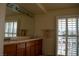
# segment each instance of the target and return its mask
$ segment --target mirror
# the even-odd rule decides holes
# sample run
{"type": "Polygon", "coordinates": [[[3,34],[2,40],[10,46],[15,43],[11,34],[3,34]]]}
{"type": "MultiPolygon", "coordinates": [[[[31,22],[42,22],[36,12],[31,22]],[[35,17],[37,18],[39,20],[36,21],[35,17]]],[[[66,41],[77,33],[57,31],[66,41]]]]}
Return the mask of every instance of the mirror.
{"type": "Polygon", "coordinates": [[[6,11],[5,24],[5,37],[17,37],[21,36],[19,37],[26,36],[33,36],[34,32],[34,21],[32,17],[27,16],[27,15],[16,11],[12,9],[7,6],[6,11]]]}

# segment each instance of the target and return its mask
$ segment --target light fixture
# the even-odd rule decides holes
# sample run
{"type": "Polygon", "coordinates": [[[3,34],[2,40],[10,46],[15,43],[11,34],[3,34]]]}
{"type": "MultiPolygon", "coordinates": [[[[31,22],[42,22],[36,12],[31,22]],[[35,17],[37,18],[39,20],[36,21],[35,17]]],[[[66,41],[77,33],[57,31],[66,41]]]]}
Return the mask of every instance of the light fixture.
{"type": "Polygon", "coordinates": [[[18,5],[14,3],[8,3],[7,6],[8,7],[12,9],[13,11],[25,14],[31,17],[34,17],[34,14],[28,10],[26,10],[22,8],[18,5]]]}

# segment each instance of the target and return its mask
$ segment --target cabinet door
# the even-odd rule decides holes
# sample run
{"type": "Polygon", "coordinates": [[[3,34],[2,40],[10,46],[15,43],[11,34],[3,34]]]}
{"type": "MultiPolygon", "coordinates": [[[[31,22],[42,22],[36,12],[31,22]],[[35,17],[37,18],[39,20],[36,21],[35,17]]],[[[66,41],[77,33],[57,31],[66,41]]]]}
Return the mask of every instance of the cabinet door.
{"type": "Polygon", "coordinates": [[[16,54],[16,44],[11,44],[9,45],[4,45],[4,55],[7,56],[15,56],[16,54]]]}
{"type": "Polygon", "coordinates": [[[35,55],[37,56],[42,55],[42,40],[36,40],[35,49],[35,55]]]}
{"type": "Polygon", "coordinates": [[[17,46],[17,56],[25,56],[25,43],[18,43],[17,46]]]}
{"type": "Polygon", "coordinates": [[[34,41],[29,41],[31,42],[27,42],[26,45],[26,55],[29,56],[34,56],[35,54],[35,45],[34,47],[35,43],[34,41]]]}
{"type": "Polygon", "coordinates": [[[31,54],[31,56],[35,56],[35,41],[32,41],[31,44],[30,48],[31,54]]]}
{"type": "Polygon", "coordinates": [[[38,45],[39,51],[39,55],[42,55],[42,40],[39,40],[39,45],[38,43],[39,47],[38,45]]]}
{"type": "Polygon", "coordinates": [[[30,48],[31,45],[30,42],[26,42],[26,56],[30,56],[31,55],[30,48]]]}

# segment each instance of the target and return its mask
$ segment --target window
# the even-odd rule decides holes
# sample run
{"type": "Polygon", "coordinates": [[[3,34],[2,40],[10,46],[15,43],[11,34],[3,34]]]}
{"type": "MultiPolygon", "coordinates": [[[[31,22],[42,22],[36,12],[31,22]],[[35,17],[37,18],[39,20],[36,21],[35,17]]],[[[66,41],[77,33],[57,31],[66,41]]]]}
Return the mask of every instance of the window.
{"type": "Polygon", "coordinates": [[[17,22],[15,21],[13,22],[6,22],[5,25],[5,37],[16,37],[17,33],[17,22]]]}
{"type": "Polygon", "coordinates": [[[78,32],[79,28],[79,17],[65,17],[63,18],[58,18],[57,22],[58,20],[57,29],[57,55],[62,55],[75,56],[79,55],[78,50],[79,50],[78,46],[79,48],[78,44],[79,30],[78,32]]]}

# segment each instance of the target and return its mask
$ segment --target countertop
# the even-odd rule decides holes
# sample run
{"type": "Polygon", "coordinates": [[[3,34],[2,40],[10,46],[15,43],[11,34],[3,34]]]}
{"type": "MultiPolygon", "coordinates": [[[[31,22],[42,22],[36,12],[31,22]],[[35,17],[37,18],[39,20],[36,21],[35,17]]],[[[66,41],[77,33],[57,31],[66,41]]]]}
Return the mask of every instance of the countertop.
{"type": "Polygon", "coordinates": [[[41,38],[33,38],[33,39],[27,38],[27,37],[22,37],[22,38],[20,37],[20,39],[16,39],[16,40],[9,40],[9,41],[4,41],[4,45],[9,45],[9,44],[17,44],[17,43],[29,42],[29,41],[40,40],[41,38]],[[23,39],[24,38],[24,39],[23,39]]]}

